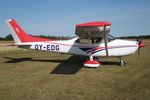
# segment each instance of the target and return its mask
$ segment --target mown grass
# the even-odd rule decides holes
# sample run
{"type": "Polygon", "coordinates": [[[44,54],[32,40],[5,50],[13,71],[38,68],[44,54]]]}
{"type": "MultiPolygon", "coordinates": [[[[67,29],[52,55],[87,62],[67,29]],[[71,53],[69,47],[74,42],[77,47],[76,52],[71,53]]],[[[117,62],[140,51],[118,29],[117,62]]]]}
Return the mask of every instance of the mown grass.
{"type": "MultiPolygon", "coordinates": [[[[146,47],[141,50],[141,56],[137,58],[137,54],[128,56],[123,58],[126,62],[126,66],[121,67],[116,63],[118,59],[100,59],[102,65],[98,68],[94,69],[90,68],[83,68],[81,60],[80,62],[80,57],[63,54],[44,52],[29,50],[18,49],[10,47],[1,46],[0,49],[0,100],[84,100],[82,99],[89,100],[131,100],[149,100],[150,98],[150,52],[150,41],[145,41],[146,47]]],[[[4,42],[0,44],[6,43],[4,42]]]]}

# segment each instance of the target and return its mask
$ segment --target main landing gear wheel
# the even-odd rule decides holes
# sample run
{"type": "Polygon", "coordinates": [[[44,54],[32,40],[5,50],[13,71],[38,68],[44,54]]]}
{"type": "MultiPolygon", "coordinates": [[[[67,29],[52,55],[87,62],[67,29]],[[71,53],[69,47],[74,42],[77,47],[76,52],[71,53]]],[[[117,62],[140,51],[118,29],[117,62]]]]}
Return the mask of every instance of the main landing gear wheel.
{"type": "Polygon", "coordinates": [[[85,60],[83,64],[85,67],[96,68],[100,66],[100,62],[99,62],[95,60],[93,60],[93,57],[90,57],[90,60],[85,60]]]}

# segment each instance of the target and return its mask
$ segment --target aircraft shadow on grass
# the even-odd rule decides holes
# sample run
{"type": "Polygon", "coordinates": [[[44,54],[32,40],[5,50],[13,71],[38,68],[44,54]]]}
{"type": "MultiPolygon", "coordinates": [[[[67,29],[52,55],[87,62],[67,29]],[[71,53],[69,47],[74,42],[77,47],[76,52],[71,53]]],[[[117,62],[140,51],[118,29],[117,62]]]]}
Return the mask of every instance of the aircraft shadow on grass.
{"type": "Polygon", "coordinates": [[[45,59],[34,59],[31,57],[16,58],[12,57],[2,57],[9,60],[4,63],[17,63],[26,61],[30,61],[43,62],[48,62],[61,63],[55,67],[50,73],[51,74],[74,74],[76,73],[83,67],[82,64],[81,60],[79,58],[81,57],[77,56],[72,56],[70,57],[66,60],[59,60],[47,59],[43,60],[45,59]]]}
{"type": "MultiPolygon", "coordinates": [[[[61,60],[45,59],[34,59],[31,57],[16,58],[10,57],[4,57],[2,58],[8,59],[10,59],[4,63],[17,63],[27,61],[43,62],[48,62],[61,63],[55,67],[50,73],[51,74],[75,74],[83,67],[81,58],[78,56],[72,56],[70,57],[66,60],[61,60]]],[[[101,61],[101,63],[103,66],[108,65],[119,65],[119,62],[109,61],[101,61]]],[[[82,59],[84,59],[83,57],[82,59]]]]}

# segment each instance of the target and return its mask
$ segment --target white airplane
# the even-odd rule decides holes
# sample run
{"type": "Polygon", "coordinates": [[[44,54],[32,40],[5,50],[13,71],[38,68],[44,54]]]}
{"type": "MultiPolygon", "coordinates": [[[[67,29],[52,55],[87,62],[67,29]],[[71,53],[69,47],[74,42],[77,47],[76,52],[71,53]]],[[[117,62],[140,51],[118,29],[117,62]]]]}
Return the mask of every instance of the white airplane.
{"type": "Polygon", "coordinates": [[[87,56],[88,58],[83,63],[84,66],[89,67],[98,67],[100,66],[100,62],[93,58],[100,57],[118,57],[120,60],[120,65],[124,65],[125,64],[121,57],[124,56],[135,53],[138,48],[143,47],[144,47],[144,44],[140,41],[134,41],[117,39],[113,38],[110,34],[108,34],[110,31],[111,23],[107,22],[92,22],[80,24],[76,25],[76,30],[75,34],[79,36],[69,40],[53,40],[42,38],[32,36],[26,33],[17,23],[14,19],[9,19],[5,21],[7,25],[11,34],[12,34],[14,40],[17,47],[31,49],[45,51],[51,52],[66,53],[74,55],[87,56]]]}

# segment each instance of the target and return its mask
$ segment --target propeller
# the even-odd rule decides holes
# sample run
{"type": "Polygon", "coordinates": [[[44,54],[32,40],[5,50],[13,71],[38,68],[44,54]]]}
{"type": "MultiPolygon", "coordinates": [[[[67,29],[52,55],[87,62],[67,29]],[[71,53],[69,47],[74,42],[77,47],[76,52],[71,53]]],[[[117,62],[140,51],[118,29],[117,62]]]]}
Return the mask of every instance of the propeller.
{"type": "Polygon", "coordinates": [[[138,57],[140,54],[140,48],[145,46],[144,45],[142,42],[142,37],[140,35],[138,38],[137,36],[138,48],[138,57]]]}

